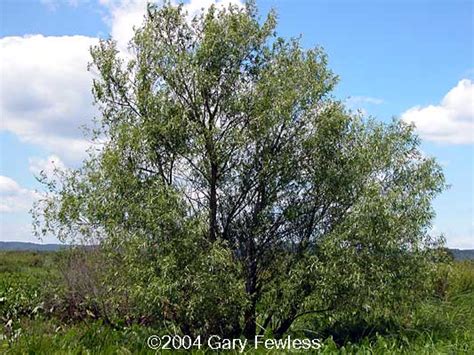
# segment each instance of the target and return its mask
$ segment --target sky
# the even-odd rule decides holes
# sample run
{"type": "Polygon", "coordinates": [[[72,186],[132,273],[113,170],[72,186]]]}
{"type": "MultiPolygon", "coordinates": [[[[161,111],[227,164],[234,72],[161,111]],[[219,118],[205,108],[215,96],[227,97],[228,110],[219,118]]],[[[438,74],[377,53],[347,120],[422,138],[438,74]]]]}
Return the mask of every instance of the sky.
{"type": "MultiPolygon", "coordinates": [[[[386,122],[395,117],[415,124],[417,133],[423,139],[421,149],[425,155],[435,157],[442,166],[450,188],[433,202],[436,213],[432,233],[443,234],[449,247],[474,249],[474,1],[458,0],[369,0],[258,0],[257,4],[263,17],[272,8],[278,12],[278,35],[287,38],[300,36],[304,48],[323,47],[329,57],[329,67],[341,78],[333,96],[346,102],[349,107],[386,122]]],[[[90,143],[85,137],[80,127],[89,123],[97,113],[92,105],[91,88],[92,74],[87,71],[89,48],[101,38],[113,37],[124,52],[134,30],[142,22],[146,0],[0,0],[0,240],[39,242],[33,235],[28,211],[41,192],[41,186],[34,177],[41,171],[50,172],[55,168],[74,168],[79,166],[90,143]]],[[[214,3],[225,4],[239,0],[193,0],[185,2],[186,9],[193,13],[214,3]]],[[[40,242],[57,242],[53,236],[40,242]]]]}

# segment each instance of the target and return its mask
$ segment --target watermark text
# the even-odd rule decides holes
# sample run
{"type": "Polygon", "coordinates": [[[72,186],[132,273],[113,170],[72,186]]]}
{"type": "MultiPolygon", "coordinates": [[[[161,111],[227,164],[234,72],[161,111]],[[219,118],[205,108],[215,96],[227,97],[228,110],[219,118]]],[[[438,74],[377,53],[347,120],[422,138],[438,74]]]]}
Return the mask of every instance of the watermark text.
{"type": "Polygon", "coordinates": [[[232,339],[226,338],[216,335],[212,335],[205,340],[201,336],[193,337],[186,335],[165,335],[161,336],[155,335],[151,335],[147,340],[147,344],[150,349],[157,350],[174,350],[207,349],[219,351],[223,351],[227,350],[242,353],[247,350],[262,348],[270,350],[294,350],[298,351],[317,350],[321,349],[321,343],[319,339],[310,339],[306,338],[302,339],[296,338],[289,336],[280,339],[266,338],[261,335],[256,335],[252,343],[247,339],[242,339],[238,338],[232,339]]]}

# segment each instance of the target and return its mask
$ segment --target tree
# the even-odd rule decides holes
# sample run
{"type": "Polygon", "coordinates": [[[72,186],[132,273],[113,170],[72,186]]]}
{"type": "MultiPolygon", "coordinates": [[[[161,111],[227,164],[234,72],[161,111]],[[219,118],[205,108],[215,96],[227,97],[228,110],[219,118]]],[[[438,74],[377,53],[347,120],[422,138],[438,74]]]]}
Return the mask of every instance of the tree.
{"type": "Polygon", "coordinates": [[[387,125],[352,113],[330,95],[338,79],[327,67],[327,58],[320,48],[304,50],[298,39],[284,40],[275,34],[276,16],[272,11],[262,23],[252,2],[242,7],[233,6],[220,10],[213,7],[190,20],[181,5],[148,6],[146,19],[130,43],[131,58],[122,58],[113,40],[104,40],[92,50],[91,69],[97,74],[92,89],[101,114],[95,137],[101,140],[103,147],[89,158],[81,169],[62,175],[59,185],[50,182],[51,194],[37,213],[38,231],[55,233],[66,240],[74,238],[97,240],[109,254],[114,271],[119,267],[138,291],[144,313],[163,314],[164,319],[178,324],[184,333],[213,332],[254,337],[258,327],[280,338],[296,320],[324,312],[387,314],[403,299],[405,304],[422,292],[433,265],[429,253],[432,240],[428,233],[433,213],[430,200],[445,187],[442,172],[434,160],[423,156],[412,128],[396,120],[387,125]]]}

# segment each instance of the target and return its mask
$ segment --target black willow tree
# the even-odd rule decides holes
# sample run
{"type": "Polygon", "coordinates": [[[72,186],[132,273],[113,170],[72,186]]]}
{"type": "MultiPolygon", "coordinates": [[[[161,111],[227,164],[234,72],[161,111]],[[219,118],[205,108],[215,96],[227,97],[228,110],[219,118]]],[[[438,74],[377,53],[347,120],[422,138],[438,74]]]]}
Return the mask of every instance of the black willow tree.
{"type": "Polygon", "coordinates": [[[64,172],[46,184],[51,190],[35,211],[37,233],[53,233],[64,241],[99,243],[102,255],[100,281],[103,291],[95,293],[98,312],[112,322],[136,322],[174,326],[185,334],[199,335],[217,334],[252,337],[259,333],[281,337],[297,322],[308,322],[316,326],[330,319],[389,318],[409,308],[423,293],[435,266],[430,251],[435,241],[429,235],[433,197],[445,187],[440,167],[419,150],[419,141],[410,127],[396,120],[386,125],[351,112],[330,95],[338,78],[327,68],[327,59],[321,49],[303,50],[298,40],[285,40],[275,35],[276,17],[271,12],[264,21],[259,18],[253,2],[241,7],[231,6],[222,10],[212,7],[191,20],[181,6],[149,6],[143,26],[136,30],[127,55],[120,54],[113,40],[105,40],[92,49],[93,91],[100,114],[94,134],[99,143],[80,169],[64,172]]]}

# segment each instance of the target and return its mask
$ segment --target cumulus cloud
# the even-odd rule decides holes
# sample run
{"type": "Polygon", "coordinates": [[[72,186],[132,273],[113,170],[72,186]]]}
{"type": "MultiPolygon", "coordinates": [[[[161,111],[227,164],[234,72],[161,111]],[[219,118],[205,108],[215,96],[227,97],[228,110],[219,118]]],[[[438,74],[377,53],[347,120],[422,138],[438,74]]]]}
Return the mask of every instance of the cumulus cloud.
{"type": "Polygon", "coordinates": [[[47,37],[40,35],[18,37],[5,37],[0,39],[1,86],[0,101],[1,130],[13,132],[22,141],[39,145],[51,152],[60,153],[66,160],[76,160],[83,156],[89,144],[83,137],[80,126],[89,123],[95,114],[90,90],[91,86],[91,76],[87,70],[87,64],[90,60],[89,53],[90,46],[96,43],[98,39],[82,36],[47,37]]]}
{"type": "Polygon", "coordinates": [[[147,0],[100,0],[100,3],[108,9],[105,19],[106,23],[109,25],[111,37],[117,42],[118,47],[122,52],[126,52],[127,46],[133,35],[133,28],[138,27],[143,23],[146,10],[147,0]]]}
{"type": "Polygon", "coordinates": [[[56,11],[60,5],[61,5],[65,4],[70,6],[75,7],[79,6],[80,2],[85,3],[90,1],[88,0],[40,0],[40,3],[45,6],[51,11],[56,11]]]}
{"type": "Polygon", "coordinates": [[[349,96],[345,101],[345,105],[346,103],[347,107],[353,110],[357,110],[359,112],[364,115],[368,115],[368,113],[367,106],[376,105],[380,105],[384,103],[384,100],[378,98],[366,96],[349,96]]]}
{"type": "Polygon", "coordinates": [[[361,96],[350,96],[346,101],[347,104],[351,106],[353,105],[368,104],[379,105],[385,102],[381,99],[373,97],[361,96]]]}
{"type": "Polygon", "coordinates": [[[65,171],[67,168],[63,161],[61,160],[59,156],[53,154],[49,156],[45,159],[43,158],[35,157],[29,158],[29,169],[36,177],[42,173],[43,173],[50,177],[53,176],[56,170],[65,171]]]}
{"type": "Polygon", "coordinates": [[[27,211],[31,208],[34,201],[39,198],[39,194],[36,192],[20,186],[16,181],[6,176],[0,175],[0,213],[23,212],[27,211]]]}
{"type": "Polygon", "coordinates": [[[450,144],[474,144],[474,83],[468,79],[463,79],[445,95],[440,104],[423,107],[418,106],[411,108],[402,114],[401,119],[406,122],[413,123],[416,127],[422,137],[427,140],[450,144]]]}
{"type": "MultiPolygon", "coordinates": [[[[90,61],[89,48],[98,42],[97,38],[82,36],[55,36],[29,35],[20,37],[16,36],[0,38],[0,73],[1,77],[0,106],[1,125],[0,130],[14,133],[22,141],[38,145],[46,149],[49,153],[58,155],[68,163],[76,162],[83,158],[90,143],[85,139],[79,127],[90,123],[97,112],[92,104],[91,87],[92,76],[87,70],[87,65],[90,61]]],[[[146,0],[101,0],[108,13],[107,19],[112,37],[116,39],[121,50],[125,53],[127,45],[133,34],[133,27],[140,26],[143,21],[146,8],[146,0]]],[[[236,0],[192,0],[184,6],[191,14],[213,4],[222,5],[240,2],[236,0]]],[[[45,2],[55,4],[54,0],[45,2]]]]}
{"type": "Polygon", "coordinates": [[[460,231],[455,231],[449,230],[444,233],[446,240],[446,244],[449,248],[464,249],[474,249],[474,228],[466,228],[460,231]]]}
{"type": "Polygon", "coordinates": [[[469,235],[456,235],[448,237],[447,243],[448,247],[452,248],[465,249],[473,249],[474,247],[474,238],[473,234],[469,235]]]}
{"type": "MultiPolygon", "coordinates": [[[[127,53],[128,42],[133,38],[133,27],[139,27],[143,22],[147,4],[149,2],[160,4],[164,1],[154,0],[100,0],[100,3],[107,8],[108,15],[105,18],[106,22],[109,24],[112,38],[117,41],[117,46],[122,53],[127,53]]],[[[184,9],[191,16],[192,16],[208,8],[213,4],[219,7],[226,6],[230,4],[240,5],[243,3],[239,0],[192,0],[184,4],[184,9]]],[[[171,2],[176,4],[180,1],[173,1],[171,2]]]]}

